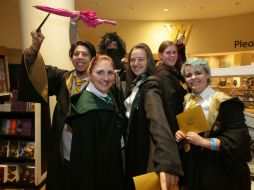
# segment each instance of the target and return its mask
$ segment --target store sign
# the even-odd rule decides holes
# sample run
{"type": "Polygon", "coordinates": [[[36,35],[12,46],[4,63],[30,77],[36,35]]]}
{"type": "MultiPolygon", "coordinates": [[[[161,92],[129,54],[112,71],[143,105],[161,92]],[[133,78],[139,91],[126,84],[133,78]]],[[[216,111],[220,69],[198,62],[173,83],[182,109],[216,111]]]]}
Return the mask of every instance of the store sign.
{"type": "Polygon", "coordinates": [[[235,41],[234,43],[234,47],[237,48],[245,48],[254,47],[254,41],[245,41],[239,40],[241,41],[235,41]]]}

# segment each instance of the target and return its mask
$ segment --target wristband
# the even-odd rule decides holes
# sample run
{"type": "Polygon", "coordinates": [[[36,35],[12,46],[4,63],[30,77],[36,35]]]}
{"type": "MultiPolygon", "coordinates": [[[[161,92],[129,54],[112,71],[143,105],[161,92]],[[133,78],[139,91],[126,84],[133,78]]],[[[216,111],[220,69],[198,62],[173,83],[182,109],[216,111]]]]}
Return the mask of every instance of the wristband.
{"type": "Polygon", "coordinates": [[[215,138],[211,138],[210,141],[211,145],[211,149],[212,151],[216,151],[217,147],[216,143],[216,139],[215,138]]]}

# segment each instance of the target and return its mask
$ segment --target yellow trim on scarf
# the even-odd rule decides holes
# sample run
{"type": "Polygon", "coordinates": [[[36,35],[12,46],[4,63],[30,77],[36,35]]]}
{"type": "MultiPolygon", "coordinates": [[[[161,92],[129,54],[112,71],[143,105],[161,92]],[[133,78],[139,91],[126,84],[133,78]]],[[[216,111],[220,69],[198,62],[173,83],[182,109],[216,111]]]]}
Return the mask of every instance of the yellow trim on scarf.
{"type": "MultiPolygon", "coordinates": [[[[210,126],[212,128],[213,124],[214,125],[219,113],[219,108],[222,102],[226,101],[232,98],[233,97],[231,97],[225,93],[224,92],[216,91],[213,96],[210,104],[208,112],[208,116],[207,119],[210,126]]],[[[191,97],[191,93],[189,93],[185,95],[184,100],[184,108],[186,104],[190,99],[191,97]]],[[[210,132],[211,131],[204,133],[204,137],[208,137],[208,136],[210,132]]]]}
{"type": "Polygon", "coordinates": [[[68,77],[67,75],[66,82],[66,86],[69,92],[70,95],[71,93],[72,85],[73,85],[74,71],[72,71],[68,77]]]}
{"type": "Polygon", "coordinates": [[[225,93],[224,92],[216,91],[213,96],[211,101],[208,113],[208,121],[211,127],[212,126],[213,126],[217,118],[219,112],[219,108],[222,102],[226,101],[232,98],[233,97],[231,97],[225,93]]]}

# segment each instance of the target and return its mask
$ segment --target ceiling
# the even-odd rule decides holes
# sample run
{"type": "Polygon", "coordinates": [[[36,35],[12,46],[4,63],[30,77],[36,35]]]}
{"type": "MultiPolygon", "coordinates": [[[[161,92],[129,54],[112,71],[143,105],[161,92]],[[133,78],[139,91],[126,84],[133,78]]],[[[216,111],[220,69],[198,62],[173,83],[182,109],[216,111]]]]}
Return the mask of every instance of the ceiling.
{"type": "Polygon", "coordinates": [[[201,19],[214,18],[237,15],[254,12],[254,0],[75,0],[75,10],[84,10],[88,9],[95,10],[99,18],[106,19],[134,20],[141,20],[164,21],[171,21],[186,20],[201,19]],[[164,9],[169,9],[165,12],[164,9]]]}

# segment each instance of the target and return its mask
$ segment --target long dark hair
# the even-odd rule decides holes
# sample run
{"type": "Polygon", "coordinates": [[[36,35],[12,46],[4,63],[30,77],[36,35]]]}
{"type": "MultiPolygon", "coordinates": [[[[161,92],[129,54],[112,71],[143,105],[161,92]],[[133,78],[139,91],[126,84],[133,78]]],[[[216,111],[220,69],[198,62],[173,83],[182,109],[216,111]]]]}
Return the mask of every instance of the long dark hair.
{"type": "Polygon", "coordinates": [[[131,89],[132,83],[132,82],[136,77],[136,76],[131,69],[130,62],[131,55],[133,50],[136,49],[142,49],[146,52],[147,60],[147,65],[146,74],[147,76],[151,76],[155,75],[156,69],[155,65],[155,61],[154,61],[152,52],[148,45],[144,43],[139,43],[132,47],[132,49],[130,51],[128,58],[128,64],[126,70],[126,86],[127,92],[131,89]]]}

